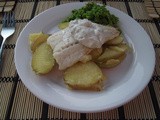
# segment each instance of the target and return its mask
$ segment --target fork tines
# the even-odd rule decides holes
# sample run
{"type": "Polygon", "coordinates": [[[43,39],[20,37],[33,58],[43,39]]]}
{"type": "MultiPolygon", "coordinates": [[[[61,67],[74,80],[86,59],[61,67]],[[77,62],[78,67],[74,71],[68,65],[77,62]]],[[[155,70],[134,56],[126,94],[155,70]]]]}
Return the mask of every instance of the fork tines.
{"type": "Polygon", "coordinates": [[[13,12],[6,12],[5,14],[4,12],[3,21],[2,19],[3,27],[14,26],[15,24],[15,16],[13,12]]]}

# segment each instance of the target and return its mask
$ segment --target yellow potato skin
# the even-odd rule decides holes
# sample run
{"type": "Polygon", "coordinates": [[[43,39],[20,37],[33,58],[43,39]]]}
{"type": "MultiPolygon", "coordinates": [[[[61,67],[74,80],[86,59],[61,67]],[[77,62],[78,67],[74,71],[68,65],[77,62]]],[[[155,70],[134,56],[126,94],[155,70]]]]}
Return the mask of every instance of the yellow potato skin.
{"type": "Polygon", "coordinates": [[[47,34],[41,34],[37,37],[36,38],[32,44],[31,45],[31,51],[34,52],[35,52],[36,48],[43,43],[47,41],[47,38],[50,36],[47,34]]]}
{"type": "Polygon", "coordinates": [[[40,32],[38,33],[33,33],[29,34],[29,41],[30,47],[36,39],[41,35],[44,33],[40,32]]]}
{"type": "Polygon", "coordinates": [[[119,51],[123,52],[127,52],[129,50],[129,46],[127,44],[123,43],[115,46],[111,46],[107,47],[110,48],[110,49],[119,51]]]}
{"type": "Polygon", "coordinates": [[[123,41],[123,37],[121,35],[117,37],[106,42],[105,45],[117,45],[122,43],[123,41]]]}
{"type": "Polygon", "coordinates": [[[106,48],[105,50],[99,58],[98,56],[98,60],[97,58],[96,62],[104,62],[110,59],[114,59],[119,57],[124,54],[124,52],[115,50],[114,49],[106,48]]]}
{"type": "Polygon", "coordinates": [[[63,23],[59,23],[58,28],[62,30],[69,26],[69,22],[61,22],[63,23]]]}
{"type": "Polygon", "coordinates": [[[85,63],[79,62],[72,66],[68,68],[64,71],[64,80],[67,85],[71,88],[74,89],[91,90],[99,91],[102,90],[102,81],[104,80],[104,76],[100,68],[93,62],[90,61],[85,63]]]}
{"type": "Polygon", "coordinates": [[[123,42],[124,43],[122,43],[115,45],[108,45],[104,47],[104,52],[95,60],[97,64],[98,65],[103,68],[111,68],[115,67],[121,63],[124,59],[126,56],[126,55],[130,48],[129,45],[123,42]]]}
{"type": "Polygon", "coordinates": [[[110,59],[104,62],[97,62],[98,66],[99,66],[103,68],[112,68],[117,66],[125,59],[126,55],[126,53],[124,54],[123,55],[119,57],[114,59],[110,59]]]}
{"type": "Polygon", "coordinates": [[[94,49],[89,53],[92,57],[93,60],[97,59],[102,53],[103,49],[102,51],[102,48],[96,48],[94,49]]]}
{"type": "Polygon", "coordinates": [[[38,47],[37,48],[34,53],[33,52],[31,64],[33,71],[35,71],[36,74],[45,74],[51,71],[55,63],[55,62],[52,52],[53,54],[52,48],[45,42],[43,43],[38,47]]]}
{"type": "Polygon", "coordinates": [[[129,46],[127,44],[123,43],[120,43],[122,44],[112,46],[108,46],[104,48],[104,52],[95,60],[98,62],[104,62],[110,59],[115,59],[121,56],[126,53],[129,49],[129,46]]]}

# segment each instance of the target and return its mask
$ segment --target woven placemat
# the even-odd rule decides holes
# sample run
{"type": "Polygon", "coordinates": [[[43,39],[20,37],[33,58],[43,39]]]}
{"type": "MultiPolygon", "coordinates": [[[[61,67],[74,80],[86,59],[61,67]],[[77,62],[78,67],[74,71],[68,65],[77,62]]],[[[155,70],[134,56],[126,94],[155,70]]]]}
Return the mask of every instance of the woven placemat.
{"type": "Polygon", "coordinates": [[[12,10],[13,10],[14,6],[16,2],[16,0],[9,0],[11,1],[7,0],[1,0],[0,3],[0,12],[8,12],[12,10]]]}
{"type": "MultiPolygon", "coordinates": [[[[30,92],[24,85],[18,75],[14,63],[14,51],[17,39],[20,33],[27,23],[34,17],[38,14],[49,8],[62,4],[72,2],[76,2],[80,0],[18,0],[14,9],[16,20],[16,30],[13,36],[11,36],[5,45],[4,52],[4,66],[2,74],[0,77],[0,120],[5,120],[3,119],[9,120],[13,119],[18,120],[25,119],[48,120],[46,119],[59,120],[119,120],[138,120],[136,119],[143,120],[156,120],[154,119],[160,120],[160,59],[160,24],[159,26],[160,21],[156,19],[151,19],[146,11],[146,6],[145,8],[144,0],[95,0],[93,1],[97,3],[104,3],[108,5],[118,9],[126,13],[138,22],[144,29],[150,37],[154,46],[156,54],[156,63],[155,70],[152,77],[150,82],[142,92],[134,99],[128,103],[117,108],[107,111],[96,113],[83,113],[71,112],[59,109],[44,102],[39,99],[30,92]]],[[[0,13],[0,30],[2,26],[2,16],[0,13]]],[[[1,6],[4,1],[0,0],[0,4],[1,6]]],[[[89,2],[94,0],[88,0],[89,2]]]]}
{"type": "Polygon", "coordinates": [[[160,18],[160,0],[145,0],[145,5],[148,13],[150,17],[155,18],[160,18]]]}

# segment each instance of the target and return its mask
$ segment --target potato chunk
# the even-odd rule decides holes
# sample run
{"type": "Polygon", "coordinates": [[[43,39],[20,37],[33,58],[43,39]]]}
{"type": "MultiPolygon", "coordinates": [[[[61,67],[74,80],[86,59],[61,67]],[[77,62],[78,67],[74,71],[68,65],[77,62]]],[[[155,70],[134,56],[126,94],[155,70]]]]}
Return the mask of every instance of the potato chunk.
{"type": "Polygon", "coordinates": [[[109,46],[108,48],[119,51],[124,52],[124,53],[128,51],[129,50],[129,46],[127,44],[123,43],[115,46],[109,46]]]}
{"type": "Polygon", "coordinates": [[[110,59],[115,59],[123,55],[129,50],[129,46],[127,44],[123,43],[118,45],[113,46],[109,46],[106,48],[105,49],[103,53],[102,52],[101,57],[100,55],[96,61],[97,62],[102,62],[106,61],[110,59]]]}
{"type": "Polygon", "coordinates": [[[111,68],[115,67],[121,63],[125,58],[126,56],[126,54],[123,54],[123,55],[117,58],[113,59],[106,60],[105,62],[97,62],[98,66],[102,67],[103,68],[111,68]]]}
{"type": "Polygon", "coordinates": [[[29,39],[30,47],[36,39],[41,35],[44,33],[40,32],[38,33],[33,33],[29,34],[29,39]]]}
{"type": "Polygon", "coordinates": [[[128,45],[125,43],[120,43],[122,44],[115,45],[107,46],[102,54],[95,60],[98,65],[98,66],[106,68],[111,68],[115,67],[121,63],[124,59],[126,57],[126,53],[128,52],[130,48],[129,45],[128,45]]]}
{"type": "Polygon", "coordinates": [[[69,22],[61,22],[63,23],[59,23],[58,28],[62,30],[63,29],[64,29],[69,26],[69,22]]]}
{"type": "Polygon", "coordinates": [[[105,45],[117,45],[122,43],[123,41],[123,37],[121,36],[119,36],[106,42],[105,45]]]}
{"type": "Polygon", "coordinates": [[[36,48],[43,43],[47,41],[47,38],[50,36],[47,34],[42,34],[44,33],[41,34],[37,35],[39,34],[35,35],[35,39],[34,40],[34,36],[33,38],[34,34],[33,33],[30,37],[32,36],[32,40],[31,49],[32,52],[35,52],[36,48]]]}
{"type": "Polygon", "coordinates": [[[103,62],[108,60],[111,59],[117,58],[124,54],[124,52],[115,50],[116,49],[112,49],[106,48],[102,55],[95,61],[98,62],[103,62]]]}
{"type": "Polygon", "coordinates": [[[102,48],[96,48],[94,49],[89,53],[92,57],[93,60],[97,59],[102,53],[102,48]]]}
{"type": "Polygon", "coordinates": [[[38,47],[37,48],[33,54],[31,64],[33,71],[34,71],[38,74],[45,74],[51,71],[55,63],[55,60],[54,60],[52,48],[45,42],[46,43],[43,43],[38,47]]]}
{"type": "Polygon", "coordinates": [[[79,62],[69,68],[64,71],[64,80],[67,85],[71,88],[74,89],[91,90],[98,91],[102,90],[103,87],[102,86],[103,84],[102,83],[104,79],[104,76],[100,68],[93,62],[89,61],[90,62],[84,63],[79,62]]]}

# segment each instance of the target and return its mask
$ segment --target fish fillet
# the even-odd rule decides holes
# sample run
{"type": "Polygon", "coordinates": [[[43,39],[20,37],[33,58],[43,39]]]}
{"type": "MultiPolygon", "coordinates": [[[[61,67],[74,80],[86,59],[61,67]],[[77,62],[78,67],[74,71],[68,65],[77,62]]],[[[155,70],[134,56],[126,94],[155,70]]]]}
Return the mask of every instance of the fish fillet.
{"type": "Polygon", "coordinates": [[[61,40],[62,42],[63,36],[63,31],[59,31],[55,33],[48,37],[47,41],[47,45],[48,44],[52,47],[53,51],[55,47],[61,40]]]}
{"type": "Polygon", "coordinates": [[[91,51],[91,49],[84,46],[80,44],[74,44],[74,45],[64,48],[66,49],[61,49],[61,51],[54,52],[53,55],[59,65],[59,69],[62,70],[63,70],[71,66],[81,60],[82,60],[83,57],[91,51]]]}
{"type": "Polygon", "coordinates": [[[75,40],[76,39],[80,43],[85,46],[91,48],[100,48],[105,42],[114,38],[118,36],[119,36],[120,32],[115,28],[111,26],[105,26],[98,24],[92,22],[86,19],[81,19],[83,20],[75,20],[70,22],[69,27],[71,34],[75,40]]]}
{"type": "Polygon", "coordinates": [[[63,70],[71,66],[79,61],[83,61],[87,56],[89,60],[89,58],[87,55],[95,48],[100,48],[106,41],[118,36],[119,35],[119,31],[116,28],[108,26],[104,26],[94,23],[91,22],[87,20],[75,20],[70,22],[69,27],[52,35],[47,39],[47,43],[52,47],[53,51],[53,55],[55,59],[59,66],[59,70],[63,70]],[[82,23],[77,25],[78,21],[82,23]],[[84,32],[87,31],[89,32],[84,32]],[[75,23],[75,27],[74,25],[75,23]]]}

